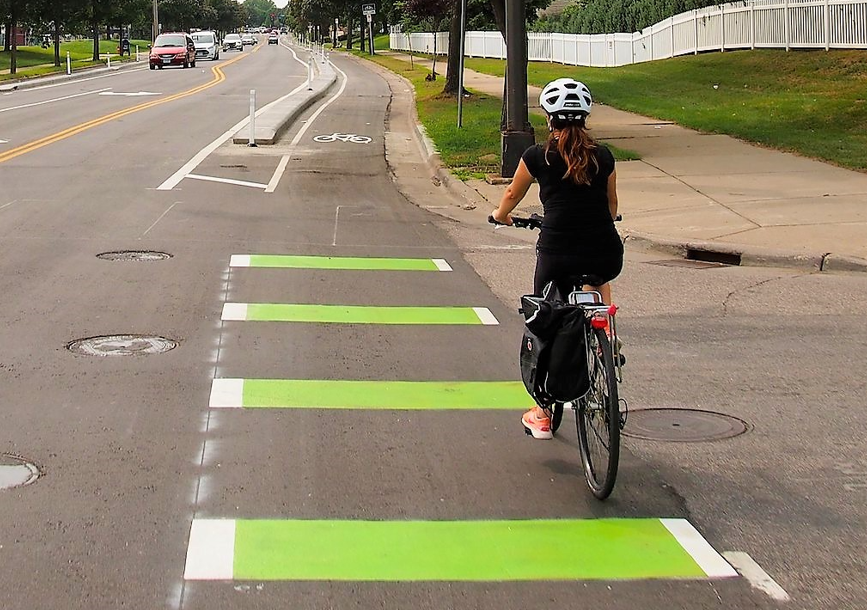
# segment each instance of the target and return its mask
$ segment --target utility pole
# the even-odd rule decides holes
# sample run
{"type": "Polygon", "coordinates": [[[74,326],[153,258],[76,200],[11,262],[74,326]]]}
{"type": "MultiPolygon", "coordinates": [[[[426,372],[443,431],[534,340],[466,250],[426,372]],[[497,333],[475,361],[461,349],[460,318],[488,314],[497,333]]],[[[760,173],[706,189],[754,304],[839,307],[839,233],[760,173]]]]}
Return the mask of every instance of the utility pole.
{"type": "Polygon", "coordinates": [[[501,172],[502,177],[513,177],[523,152],[535,143],[534,133],[528,119],[527,78],[527,66],[528,60],[526,26],[526,0],[506,0],[506,39],[507,57],[506,80],[506,130],[501,133],[501,157],[502,161],[501,172]]]}
{"type": "Polygon", "coordinates": [[[152,36],[152,42],[155,42],[156,37],[159,35],[159,30],[158,7],[158,0],[153,0],[153,4],[152,9],[153,13],[152,36]]]}

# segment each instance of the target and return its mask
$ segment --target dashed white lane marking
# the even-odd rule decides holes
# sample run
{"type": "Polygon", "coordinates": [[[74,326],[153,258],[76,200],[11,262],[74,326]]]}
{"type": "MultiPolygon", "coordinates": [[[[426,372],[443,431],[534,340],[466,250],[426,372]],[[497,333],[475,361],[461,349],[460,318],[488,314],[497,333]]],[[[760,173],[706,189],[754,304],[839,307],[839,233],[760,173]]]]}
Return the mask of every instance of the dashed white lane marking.
{"type": "Polygon", "coordinates": [[[243,407],[243,395],[244,379],[239,379],[219,378],[213,380],[209,403],[209,408],[239,408],[243,407]]]}
{"type": "Polygon", "coordinates": [[[232,255],[230,259],[230,267],[249,267],[251,263],[251,255],[232,255]]]}
{"type": "Polygon", "coordinates": [[[9,141],[4,139],[0,139],[0,144],[4,144],[9,142],[9,141]]]}
{"type": "Polygon", "coordinates": [[[265,189],[267,185],[259,183],[238,180],[225,178],[215,177],[193,174],[189,173],[184,177],[191,179],[214,182],[261,189],[265,189]]]}
{"type": "Polygon", "coordinates": [[[447,272],[453,270],[451,266],[443,259],[432,259],[432,261],[439,271],[447,272]]]}
{"type": "Polygon", "coordinates": [[[474,311],[484,325],[498,325],[499,323],[497,319],[489,309],[484,307],[473,307],[474,311]]]}
{"type": "Polygon", "coordinates": [[[221,520],[197,519],[192,522],[184,575],[184,580],[233,580],[235,528],[235,520],[221,520]]]}
{"type": "Polygon", "coordinates": [[[790,601],[789,595],[745,552],[724,552],[723,555],[751,585],[754,588],[763,592],[776,601],[790,601]]]}
{"type": "Polygon", "coordinates": [[[105,96],[117,96],[130,97],[153,96],[163,95],[162,94],[153,92],[140,91],[138,92],[103,92],[98,95],[105,96]]]}
{"type": "Polygon", "coordinates": [[[30,92],[45,89],[78,84],[83,82],[122,75],[131,74],[149,69],[146,67],[142,68],[125,70],[121,72],[112,71],[112,73],[103,75],[80,79],[75,79],[63,82],[31,88],[26,91],[30,92]]]}
{"type": "MultiPolygon", "coordinates": [[[[105,92],[109,91],[112,87],[91,91],[45,100],[22,105],[4,108],[0,109],[0,113],[21,109],[38,106],[51,103],[80,97],[97,93],[101,95],[105,92]]],[[[0,140],[0,144],[6,142],[5,140],[0,140]]]]}
{"type": "Polygon", "coordinates": [[[684,549],[710,578],[725,578],[738,576],[737,571],[716,552],[704,538],[688,521],[681,519],[661,519],[660,521],[666,528],[678,541],[684,549]]]}
{"type": "Polygon", "coordinates": [[[221,319],[225,321],[246,321],[247,317],[247,304],[243,303],[225,303],[222,312],[221,319]]]}

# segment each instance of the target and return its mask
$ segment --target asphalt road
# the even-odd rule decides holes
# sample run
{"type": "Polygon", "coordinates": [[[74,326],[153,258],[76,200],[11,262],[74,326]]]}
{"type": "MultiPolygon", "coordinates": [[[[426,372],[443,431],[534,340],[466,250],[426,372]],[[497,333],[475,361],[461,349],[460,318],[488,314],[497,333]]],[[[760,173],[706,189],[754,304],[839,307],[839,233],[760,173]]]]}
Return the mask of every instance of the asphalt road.
{"type": "MultiPolygon", "coordinates": [[[[688,519],[717,552],[747,552],[791,597],[788,608],[864,608],[867,471],[863,410],[866,278],[855,275],[808,274],[760,268],[692,268],[659,263],[665,256],[629,251],[625,271],[615,287],[629,359],[623,391],[632,409],[668,407],[712,410],[743,419],[749,432],[721,442],[677,443],[627,439],[618,485],[610,501],[599,503],[585,490],[570,422],[553,442],[531,441],[520,431],[519,410],[208,408],[215,380],[507,381],[517,379],[516,344],[522,328],[513,307],[532,277],[533,256],[523,235],[443,218],[415,206],[395,187],[386,158],[385,133],[392,93],[384,79],[352,60],[336,57],[346,88],[329,93],[275,148],[220,145],[171,190],[158,190],[168,177],[246,116],[250,88],[263,105],[286,94],[307,76],[286,48],[261,46],[237,61],[201,62],[195,70],[128,71],[103,79],[0,97],[0,176],[0,302],[5,312],[0,354],[0,452],[26,456],[44,473],[33,485],[0,492],[0,606],[6,608],[592,608],[773,608],[781,605],[743,579],[528,579],[504,569],[500,578],[478,579],[479,565],[446,580],[361,578],[367,566],[347,560],[349,578],[279,578],[279,565],[256,559],[258,553],[285,551],[274,536],[261,547],[238,534],[235,544],[235,579],[208,581],[184,579],[193,521],[291,524],[325,522],[312,538],[294,538],[285,546],[311,549],[300,564],[316,572],[315,552],[328,550],[334,524],[456,522],[487,525],[536,519],[688,519]],[[475,307],[489,309],[499,325],[321,324],[221,319],[225,304],[266,303],[475,307]],[[230,266],[231,256],[253,254],[445,259],[452,272],[269,269],[230,266]],[[72,354],[65,345],[82,337],[128,333],[161,335],[179,343],[163,355],[99,357],[72,354]],[[116,250],[154,250],[173,255],[158,262],[104,261],[95,255],[116,250]],[[315,142],[312,137],[336,133],[367,135],[371,143],[315,142]],[[264,191],[284,156],[289,161],[272,194],[264,191]],[[155,96],[102,96],[91,91],[109,87],[113,93],[149,92],[155,96]]],[[[493,565],[507,552],[497,535],[487,539],[493,565]]],[[[595,541],[600,550],[631,540],[628,533],[595,541]]],[[[359,535],[350,542],[362,550],[370,541],[359,535]]],[[[654,548],[630,552],[628,564],[654,548]]]]}

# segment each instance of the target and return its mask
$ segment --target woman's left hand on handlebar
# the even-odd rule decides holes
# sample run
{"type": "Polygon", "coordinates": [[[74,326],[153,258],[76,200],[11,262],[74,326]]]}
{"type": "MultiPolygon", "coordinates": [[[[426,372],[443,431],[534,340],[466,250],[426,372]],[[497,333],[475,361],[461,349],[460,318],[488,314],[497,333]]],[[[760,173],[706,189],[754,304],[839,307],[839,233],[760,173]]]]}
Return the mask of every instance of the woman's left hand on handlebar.
{"type": "Polygon", "coordinates": [[[512,219],[510,214],[500,215],[499,209],[493,211],[491,215],[495,221],[501,224],[509,226],[513,225],[512,219]]]}

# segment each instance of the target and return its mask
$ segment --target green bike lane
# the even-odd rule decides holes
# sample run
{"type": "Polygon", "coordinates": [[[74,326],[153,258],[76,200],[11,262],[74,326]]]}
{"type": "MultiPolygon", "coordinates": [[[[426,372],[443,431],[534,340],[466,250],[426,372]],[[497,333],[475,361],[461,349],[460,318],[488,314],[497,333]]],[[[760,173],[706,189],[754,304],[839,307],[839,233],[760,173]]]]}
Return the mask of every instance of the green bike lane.
{"type": "MultiPolygon", "coordinates": [[[[409,205],[392,187],[379,149],[360,149],[346,142],[324,150],[302,144],[297,164],[283,181],[280,219],[288,219],[285,243],[226,255],[225,292],[216,344],[218,354],[207,412],[195,506],[185,565],[183,608],[256,607],[559,607],[605,603],[606,607],[686,607],[717,607],[722,595],[735,607],[757,607],[749,588],[691,523],[685,502],[669,494],[651,466],[625,452],[614,498],[597,503],[585,488],[571,417],[553,443],[526,439],[518,417],[530,402],[518,380],[517,349],[521,323],[513,308],[498,302],[429,215],[409,205]]],[[[324,132],[359,133],[358,123],[381,123],[385,102],[379,80],[347,72],[355,99],[338,100],[322,119],[324,132]],[[384,100],[360,106],[358,98],[384,100]]]]}

